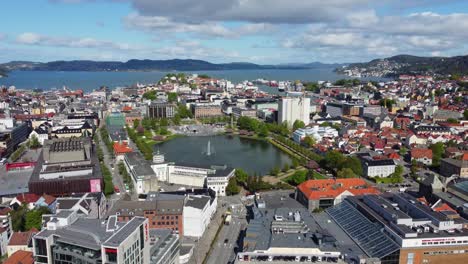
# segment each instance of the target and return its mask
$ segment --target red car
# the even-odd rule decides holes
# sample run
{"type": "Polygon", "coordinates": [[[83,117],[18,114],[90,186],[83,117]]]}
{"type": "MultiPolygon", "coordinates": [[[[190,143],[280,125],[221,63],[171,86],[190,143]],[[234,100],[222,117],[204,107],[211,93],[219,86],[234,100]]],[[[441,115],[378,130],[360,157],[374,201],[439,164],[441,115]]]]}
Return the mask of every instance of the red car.
{"type": "Polygon", "coordinates": [[[114,192],[118,194],[120,193],[120,191],[118,187],[116,186],[114,186],[114,192]]]}

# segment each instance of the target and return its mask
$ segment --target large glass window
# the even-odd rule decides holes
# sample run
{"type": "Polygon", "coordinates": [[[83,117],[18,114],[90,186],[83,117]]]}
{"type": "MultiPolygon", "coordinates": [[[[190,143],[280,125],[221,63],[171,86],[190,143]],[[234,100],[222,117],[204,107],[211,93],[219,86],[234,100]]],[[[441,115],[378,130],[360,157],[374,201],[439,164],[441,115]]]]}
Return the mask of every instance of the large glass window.
{"type": "Polygon", "coordinates": [[[414,262],[414,253],[408,253],[407,258],[407,264],[413,264],[414,262]]]}

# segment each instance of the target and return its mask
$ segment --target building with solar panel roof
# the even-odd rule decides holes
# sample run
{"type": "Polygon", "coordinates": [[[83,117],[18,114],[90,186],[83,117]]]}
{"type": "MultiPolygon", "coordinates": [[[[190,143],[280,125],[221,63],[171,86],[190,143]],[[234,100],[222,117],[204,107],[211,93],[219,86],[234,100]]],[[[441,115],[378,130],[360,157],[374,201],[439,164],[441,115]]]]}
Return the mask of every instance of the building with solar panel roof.
{"type": "Polygon", "coordinates": [[[386,193],[381,195],[368,195],[348,197],[341,203],[326,210],[327,213],[340,228],[350,236],[369,257],[377,258],[383,263],[440,263],[444,262],[453,263],[467,263],[468,255],[468,221],[457,214],[452,210],[435,210],[436,206],[429,207],[422,199],[418,199],[406,193],[386,193]]]}

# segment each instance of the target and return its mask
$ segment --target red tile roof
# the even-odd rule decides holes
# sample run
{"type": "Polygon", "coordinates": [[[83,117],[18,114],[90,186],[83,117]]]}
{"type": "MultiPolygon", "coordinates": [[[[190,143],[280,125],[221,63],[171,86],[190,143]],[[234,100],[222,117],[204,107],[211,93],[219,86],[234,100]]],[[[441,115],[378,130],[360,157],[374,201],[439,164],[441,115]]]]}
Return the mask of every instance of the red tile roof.
{"type": "Polygon", "coordinates": [[[411,157],[417,159],[426,157],[430,159],[432,159],[433,156],[432,149],[418,148],[413,148],[411,151],[411,157]]]}
{"type": "Polygon", "coordinates": [[[323,198],[335,198],[344,192],[348,191],[354,195],[375,194],[380,193],[375,187],[371,186],[365,181],[361,179],[357,178],[351,178],[349,179],[337,179],[309,180],[301,184],[296,187],[310,200],[317,200],[323,198]]]}
{"type": "Polygon", "coordinates": [[[2,208],[0,210],[0,215],[5,216],[3,215],[8,215],[8,213],[13,209],[6,207],[2,208]]]}
{"type": "Polygon", "coordinates": [[[36,194],[29,193],[27,194],[21,194],[16,197],[16,199],[22,203],[34,203],[42,196],[40,196],[36,194]]]}
{"type": "Polygon", "coordinates": [[[32,238],[38,231],[36,230],[29,230],[31,231],[21,232],[14,232],[12,235],[8,244],[10,246],[19,246],[23,245],[27,246],[32,238]]]}
{"type": "Polygon", "coordinates": [[[31,252],[26,251],[22,250],[19,250],[14,253],[7,259],[2,263],[5,264],[33,264],[34,262],[33,253],[31,252]]]}
{"type": "Polygon", "coordinates": [[[43,197],[46,204],[49,205],[53,203],[56,199],[55,197],[47,194],[45,194],[41,197],[43,197]]]}
{"type": "Polygon", "coordinates": [[[388,155],[389,160],[390,159],[401,159],[400,155],[395,152],[391,153],[388,155]]]}

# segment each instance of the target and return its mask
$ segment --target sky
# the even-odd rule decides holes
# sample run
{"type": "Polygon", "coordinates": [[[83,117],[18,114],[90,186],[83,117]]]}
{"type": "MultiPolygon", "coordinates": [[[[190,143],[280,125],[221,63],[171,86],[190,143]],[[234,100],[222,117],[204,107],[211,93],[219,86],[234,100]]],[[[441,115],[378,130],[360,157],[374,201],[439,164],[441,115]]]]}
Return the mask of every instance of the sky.
{"type": "Polygon", "coordinates": [[[244,0],[25,0],[4,0],[2,4],[2,20],[0,24],[0,63],[16,60],[45,62],[59,60],[79,60],[124,61],[131,59],[201,59],[216,63],[227,62],[249,62],[263,64],[299,63],[319,61],[326,63],[362,62],[402,54],[426,56],[451,56],[467,54],[468,42],[468,1],[463,0],[244,0]]]}

